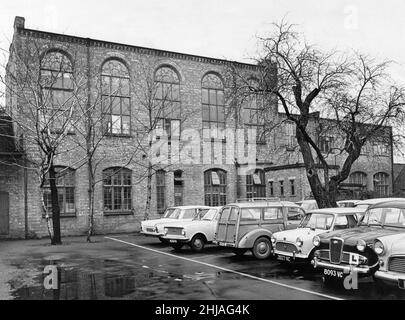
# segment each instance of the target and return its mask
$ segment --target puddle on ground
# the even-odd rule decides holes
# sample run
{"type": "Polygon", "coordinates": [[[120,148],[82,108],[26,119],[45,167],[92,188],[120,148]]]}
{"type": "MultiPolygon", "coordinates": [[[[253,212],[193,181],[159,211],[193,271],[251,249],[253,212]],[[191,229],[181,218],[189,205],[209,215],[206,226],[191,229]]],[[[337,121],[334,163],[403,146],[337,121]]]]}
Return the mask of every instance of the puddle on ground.
{"type": "Polygon", "coordinates": [[[176,274],[163,270],[163,266],[156,269],[145,265],[135,266],[130,266],[114,260],[90,261],[85,265],[69,264],[57,257],[48,257],[56,260],[40,260],[39,266],[34,275],[25,275],[26,279],[17,277],[9,282],[12,296],[18,300],[60,300],[135,299],[156,298],[172,290],[180,292],[184,290],[177,288],[180,284],[186,290],[199,291],[198,286],[203,287],[199,284],[189,286],[193,282],[212,281],[219,277],[220,273],[211,273],[197,272],[193,274],[176,274]],[[52,278],[52,274],[43,274],[46,265],[55,270],[56,277],[52,278]],[[49,284],[46,290],[45,283],[49,284]]]}

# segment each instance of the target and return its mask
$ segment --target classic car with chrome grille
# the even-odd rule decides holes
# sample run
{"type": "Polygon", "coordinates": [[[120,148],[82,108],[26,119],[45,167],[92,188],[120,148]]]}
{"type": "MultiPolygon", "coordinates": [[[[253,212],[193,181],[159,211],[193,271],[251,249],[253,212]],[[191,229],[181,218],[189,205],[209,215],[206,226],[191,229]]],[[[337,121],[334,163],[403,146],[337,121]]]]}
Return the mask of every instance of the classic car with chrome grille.
{"type": "Polygon", "coordinates": [[[175,250],[180,250],[185,245],[189,245],[194,252],[200,252],[204,250],[205,244],[210,243],[214,240],[214,236],[218,220],[220,207],[211,207],[202,218],[190,221],[180,221],[164,224],[164,235],[161,237],[168,242],[175,250]]]}
{"type": "Polygon", "coordinates": [[[405,235],[405,226],[401,224],[405,221],[403,215],[403,210],[397,210],[405,207],[405,199],[380,202],[369,206],[363,218],[360,222],[357,228],[345,230],[335,231],[317,236],[313,237],[313,244],[317,247],[312,263],[314,267],[323,269],[324,276],[328,279],[333,278],[338,278],[343,279],[344,274],[355,272],[360,276],[368,276],[373,275],[380,267],[380,259],[376,251],[376,246],[377,240],[389,236],[397,235],[401,233],[405,235]],[[401,221],[396,224],[395,221],[401,221]]]}
{"type": "MultiPolygon", "coordinates": [[[[402,289],[405,289],[405,233],[400,233],[391,235],[378,237],[374,243],[373,248],[379,259],[379,268],[374,275],[375,279],[384,283],[395,285],[402,289]]],[[[391,208],[389,213],[385,212],[386,216],[385,220],[386,224],[405,231],[405,201],[403,207],[396,206],[396,208],[391,208]]]]}
{"type": "Polygon", "coordinates": [[[317,235],[337,230],[347,229],[356,227],[358,222],[356,214],[364,214],[364,211],[360,212],[361,209],[351,208],[326,208],[307,212],[301,223],[297,229],[281,231],[274,233],[271,239],[273,247],[273,252],[276,256],[278,260],[285,262],[311,262],[315,251],[315,247],[312,242],[313,237],[317,235]]]}
{"type": "Polygon", "coordinates": [[[190,221],[194,219],[198,218],[205,214],[211,207],[205,206],[179,206],[177,207],[171,207],[166,210],[162,218],[158,219],[148,220],[141,222],[141,234],[146,236],[157,237],[163,242],[166,242],[161,238],[164,234],[164,224],[172,222],[181,220],[190,221]]]}
{"type": "Polygon", "coordinates": [[[254,256],[258,259],[267,259],[271,254],[272,247],[271,242],[271,236],[275,232],[287,229],[297,228],[304,214],[300,206],[292,202],[282,201],[278,198],[269,198],[267,199],[255,199],[245,200],[224,206],[220,213],[220,216],[216,230],[214,243],[220,246],[232,248],[233,252],[238,255],[243,255],[247,250],[251,250],[254,256]]]}

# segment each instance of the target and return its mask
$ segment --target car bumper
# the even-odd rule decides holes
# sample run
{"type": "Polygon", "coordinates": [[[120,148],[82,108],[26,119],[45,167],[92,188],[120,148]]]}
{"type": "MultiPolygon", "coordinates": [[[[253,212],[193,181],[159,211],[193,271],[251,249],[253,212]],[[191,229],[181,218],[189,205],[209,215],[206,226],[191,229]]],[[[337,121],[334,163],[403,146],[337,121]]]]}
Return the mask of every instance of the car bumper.
{"type": "Polygon", "coordinates": [[[213,244],[224,247],[230,247],[235,248],[236,246],[236,244],[235,243],[231,243],[227,242],[219,241],[214,240],[213,243],[213,244]]]}
{"type": "Polygon", "coordinates": [[[151,232],[145,231],[141,231],[140,233],[145,236],[152,237],[161,237],[165,235],[162,233],[151,232]]]}
{"type": "Polygon", "coordinates": [[[378,262],[376,265],[370,266],[361,266],[363,267],[348,265],[342,265],[334,264],[320,260],[319,259],[315,257],[311,262],[311,263],[314,267],[315,268],[328,268],[336,270],[342,271],[345,273],[357,272],[359,274],[371,274],[373,271],[374,267],[378,265],[378,262]]]}
{"type": "Polygon", "coordinates": [[[185,243],[190,242],[190,239],[188,237],[184,237],[176,235],[164,235],[160,238],[170,241],[177,241],[179,243],[185,243]]]}
{"type": "Polygon", "coordinates": [[[381,280],[390,284],[395,285],[402,289],[405,289],[405,274],[401,273],[392,272],[388,271],[384,271],[378,270],[374,275],[377,279],[381,280]]]}
{"type": "MultiPolygon", "coordinates": [[[[306,255],[302,253],[294,253],[282,251],[277,250],[273,250],[273,254],[277,256],[278,257],[287,257],[294,261],[304,260],[308,259],[308,255],[306,255]]],[[[280,260],[282,260],[281,258],[280,260]]]]}

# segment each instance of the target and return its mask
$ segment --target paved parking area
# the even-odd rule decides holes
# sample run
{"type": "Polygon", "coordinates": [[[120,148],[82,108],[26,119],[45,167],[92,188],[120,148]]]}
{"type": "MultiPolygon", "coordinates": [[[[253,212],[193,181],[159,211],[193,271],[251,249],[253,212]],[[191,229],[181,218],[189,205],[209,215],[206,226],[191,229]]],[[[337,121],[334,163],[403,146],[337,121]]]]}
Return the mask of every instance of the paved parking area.
{"type": "Polygon", "coordinates": [[[349,291],[338,287],[324,286],[321,275],[310,267],[285,266],[273,259],[258,261],[249,253],[242,257],[237,257],[227,249],[209,245],[204,252],[195,254],[187,247],[177,253],[170,247],[159,242],[159,240],[138,235],[115,235],[117,236],[95,237],[95,243],[87,244],[84,238],[66,238],[62,246],[52,247],[47,244],[47,240],[0,242],[1,257],[0,262],[0,289],[0,298],[5,299],[162,299],[235,299],[239,300],[288,299],[303,299],[307,300],[326,299],[405,299],[404,292],[393,287],[382,291],[377,289],[371,279],[360,279],[359,290],[349,291]],[[43,272],[45,265],[57,265],[59,272],[59,286],[57,290],[45,290],[43,284],[43,272]]]}

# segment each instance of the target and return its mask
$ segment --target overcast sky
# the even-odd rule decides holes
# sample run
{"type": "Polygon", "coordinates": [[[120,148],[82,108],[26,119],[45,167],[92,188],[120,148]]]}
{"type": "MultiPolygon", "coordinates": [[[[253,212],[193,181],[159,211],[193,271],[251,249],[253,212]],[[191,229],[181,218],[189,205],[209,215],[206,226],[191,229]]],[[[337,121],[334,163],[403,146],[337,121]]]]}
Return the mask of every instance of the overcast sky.
{"type": "Polygon", "coordinates": [[[0,48],[8,48],[13,31],[13,22],[16,15],[25,17],[27,28],[74,35],[141,46],[247,62],[257,53],[257,35],[266,35],[270,23],[280,21],[285,15],[289,22],[295,23],[305,35],[309,42],[317,44],[325,49],[356,50],[381,59],[391,59],[397,63],[392,69],[393,77],[398,81],[405,83],[405,17],[405,1],[397,0],[382,1],[378,0],[327,0],[187,0],[74,0],[1,0],[0,15],[0,48]]]}

